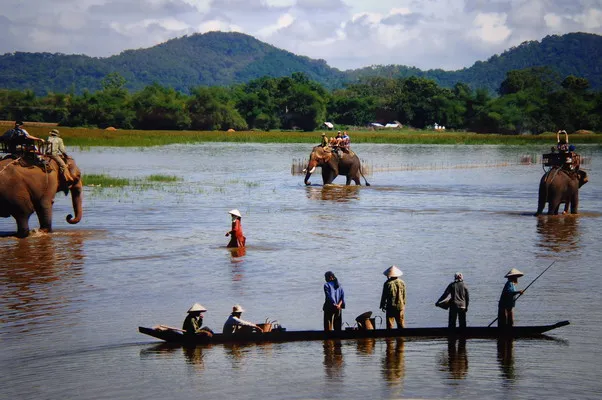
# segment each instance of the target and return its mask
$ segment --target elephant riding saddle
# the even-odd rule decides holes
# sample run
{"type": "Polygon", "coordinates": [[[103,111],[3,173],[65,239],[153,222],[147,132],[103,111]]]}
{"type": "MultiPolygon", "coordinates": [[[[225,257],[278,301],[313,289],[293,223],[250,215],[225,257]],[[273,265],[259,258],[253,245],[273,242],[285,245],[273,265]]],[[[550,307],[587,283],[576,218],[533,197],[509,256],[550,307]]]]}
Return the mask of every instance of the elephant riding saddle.
{"type": "Polygon", "coordinates": [[[26,168],[39,168],[48,173],[54,171],[53,167],[46,156],[42,156],[34,153],[25,153],[20,157],[16,158],[15,160],[21,167],[26,168]]]}

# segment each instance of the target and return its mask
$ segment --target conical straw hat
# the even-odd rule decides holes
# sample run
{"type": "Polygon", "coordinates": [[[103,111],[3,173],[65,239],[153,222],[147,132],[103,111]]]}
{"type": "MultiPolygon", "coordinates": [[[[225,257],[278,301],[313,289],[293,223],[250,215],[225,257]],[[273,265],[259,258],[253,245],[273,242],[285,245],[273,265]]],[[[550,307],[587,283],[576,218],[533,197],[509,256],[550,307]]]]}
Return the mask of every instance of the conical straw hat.
{"type": "Polygon", "coordinates": [[[403,275],[402,271],[396,266],[394,265],[392,265],[383,272],[384,275],[389,278],[392,277],[398,277],[403,275]]]}
{"type": "Polygon", "coordinates": [[[520,277],[524,276],[524,273],[521,272],[515,268],[512,268],[505,276],[505,278],[514,277],[520,277]]]}
{"type": "Polygon", "coordinates": [[[238,209],[234,209],[229,211],[229,214],[236,216],[240,218],[242,217],[240,211],[238,209]]]}
{"type": "Polygon", "coordinates": [[[203,312],[208,310],[205,307],[198,303],[194,303],[187,312],[189,313],[194,312],[203,312]]]}

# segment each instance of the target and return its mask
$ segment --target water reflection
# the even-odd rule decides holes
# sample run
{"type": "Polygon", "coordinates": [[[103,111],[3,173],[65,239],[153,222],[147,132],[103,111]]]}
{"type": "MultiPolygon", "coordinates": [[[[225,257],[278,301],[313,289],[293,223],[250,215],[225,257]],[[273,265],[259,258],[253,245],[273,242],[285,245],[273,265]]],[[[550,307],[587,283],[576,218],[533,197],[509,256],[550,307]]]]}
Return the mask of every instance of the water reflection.
{"type": "Polygon", "coordinates": [[[382,368],[383,379],[387,382],[388,385],[402,385],[405,374],[404,349],[405,342],[403,338],[385,338],[386,345],[385,356],[384,356],[382,368]]]}
{"type": "Polygon", "coordinates": [[[448,342],[447,357],[441,357],[441,365],[449,371],[449,375],[451,379],[462,379],[466,378],[468,371],[468,358],[466,348],[466,339],[462,339],[448,338],[448,342]]]}
{"type": "Polygon", "coordinates": [[[342,185],[326,185],[321,187],[314,187],[310,186],[306,187],[307,195],[308,198],[314,200],[321,200],[339,202],[348,202],[352,200],[359,200],[360,188],[359,186],[352,185],[348,186],[342,185]]]}
{"type": "Polygon", "coordinates": [[[326,340],[323,342],[324,358],[323,364],[326,376],[330,379],[339,379],[343,377],[343,371],[344,361],[342,351],[342,345],[340,340],[326,340]]]}
{"type": "Polygon", "coordinates": [[[188,364],[194,367],[194,369],[200,372],[205,369],[204,361],[203,348],[202,346],[183,346],[183,350],[185,358],[188,364]]]}
{"type": "Polygon", "coordinates": [[[368,355],[372,355],[373,354],[375,349],[376,339],[372,338],[367,338],[365,339],[361,339],[357,340],[357,350],[358,354],[368,355]]]}
{"type": "Polygon", "coordinates": [[[503,378],[507,380],[515,380],[516,374],[514,363],[513,351],[514,339],[500,338],[497,342],[497,357],[500,367],[501,373],[503,378]]]}
{"type": "Polygon", "coordinates": [[[580,247],[579,242],[580,238],[579,227],[579,215],[559,215],[557,216],[539,216],[537,220],[537,231],[541,236],[538,246],[556,253],[572,252],[580,247]]]}
{"type": "Polygon", "coordinates": [[[2,310],[2,323],[23,321],[24,331],[34,329],[37,324],[46,324],[50,322],[44,317],[53,317],[63,314],[61,310],[71,305],[73,298],[77,296],[76,288],[82,284],[82,266],[85,258],[83,249],[84,239],[79,232],[72,234],[42,234],[24,239],[10,239],[0,242],[0,257],[4,265],[0,271],[0,284],[3,288],[0,298],[2,310]],[[35,309],[36,318],[29,319],[25,317],[35,309]]]}

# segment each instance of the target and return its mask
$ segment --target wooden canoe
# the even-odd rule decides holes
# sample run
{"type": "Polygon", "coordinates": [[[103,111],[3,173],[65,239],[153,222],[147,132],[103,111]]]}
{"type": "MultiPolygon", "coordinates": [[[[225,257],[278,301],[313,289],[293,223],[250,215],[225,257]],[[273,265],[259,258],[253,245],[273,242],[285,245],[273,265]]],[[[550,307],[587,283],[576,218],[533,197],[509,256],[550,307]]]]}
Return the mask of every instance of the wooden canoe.
{"type": "Polygon", "coordinates": [[[418,338],[416,337],[431,338],[451,337],[466,338],[524,338],[541,337],[544,333],[557,328],[569,325],[569,321],[561,321],[550,325],[524,326],[516,326],[511,328],[503,329],[496,327],[472,327],[451,329],[446,327],[418,328],[362,330],[348,329],[341,331],[318,331],[314,330],[302,331],[287,331],[281,328],[267,333],[242,334],[232,335],[215,334],[210,338],[204,336],[186,335],[179,330],[139,327],[139,332],[151,336],[169,343],[176,343],[189,345],[231,343],[258,343],[321,340],[333,340],[398,337],[418,338]]]}

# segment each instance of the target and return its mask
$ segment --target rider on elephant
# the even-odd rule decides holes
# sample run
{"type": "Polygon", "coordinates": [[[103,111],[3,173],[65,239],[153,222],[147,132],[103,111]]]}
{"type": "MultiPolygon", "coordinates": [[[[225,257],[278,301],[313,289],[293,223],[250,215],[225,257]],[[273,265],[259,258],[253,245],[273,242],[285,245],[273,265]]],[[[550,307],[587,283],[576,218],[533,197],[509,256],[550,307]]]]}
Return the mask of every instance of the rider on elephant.
{"type": "Polygon", "coordinates": [[[20,152],[36,152],[35,143],[37,141],[44,142],[44,140],[31,135],[23,128],[23,121],[16,121],[14,128],[4,133],[0,138],[0,142],[4,143],[9,153],[16,154],[20,149],[20,152]],[[16,147],[20,145],[20,148],[16,147]]]}
{"type": "Polygon", "coordinates": [[[46,154],[56,161],[59,166],[62,178],[68,184],[74,181],[74,180],[69,171],[63,158],[68,158],[63,140],[60,138],[58,129],[52,129],[49,134],[50,135],[47,140],[48,144],[46,150],[46,154]]]}

